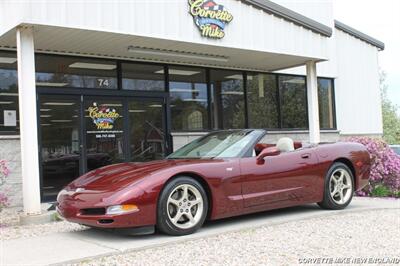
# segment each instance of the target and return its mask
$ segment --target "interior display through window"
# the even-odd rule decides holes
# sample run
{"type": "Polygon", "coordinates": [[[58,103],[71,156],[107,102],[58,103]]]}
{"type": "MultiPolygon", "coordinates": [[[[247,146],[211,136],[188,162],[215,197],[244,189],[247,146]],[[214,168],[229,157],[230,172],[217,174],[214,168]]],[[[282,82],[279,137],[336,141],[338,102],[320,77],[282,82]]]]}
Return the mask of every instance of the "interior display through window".
{"type": "Polygon", "coordinates": [[[171,103],[172,129],[181,131],[186,130],[192,131],[208,129],[208,96],[205,69],[184,67],[171,67],[168,68],[169,74],[169,87],[171,103]]]}
{"type": "Polygon", "coordinates": [[[242,72],[222,70],[210,70],[210,81],[212,97],[213,128],[234,129],[245,127],[245,108],[243,76],[242,72]]]}
{"type": "Polygon", "coordinates": [[[109,89],[117,89],[117,66],[115,61],[91,59],[76,57],[57,56],[37,54],[36,57],[36,85],[42,87],[61,88],[65,87],[86,88],[109,89]]]}

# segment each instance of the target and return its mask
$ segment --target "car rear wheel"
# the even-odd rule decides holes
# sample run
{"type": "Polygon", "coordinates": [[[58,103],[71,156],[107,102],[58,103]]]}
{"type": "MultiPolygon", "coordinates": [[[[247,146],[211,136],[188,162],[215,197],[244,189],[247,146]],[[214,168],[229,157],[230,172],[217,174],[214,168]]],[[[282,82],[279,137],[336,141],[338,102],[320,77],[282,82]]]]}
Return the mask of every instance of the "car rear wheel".
{"type": "Polygon", "coordinates": [[[205,220],[208,208],[208,202],[205,190],[199,182],[189,177],[182,176],[173,180],[167,184],[161,193],[158,204],[157,217],[157,228],[164,233],[171,235],[184,235],[193,233],[201,227],[205,220]]]}
{"type": "Polygon", "coordinates": [[[324,196],[323,201],[319,202],[318,205],[323,208],[336,210],[345,208],[351,201],[353,196],[354,190],[354,178],[352,172],[347,165],[339,162],[335,162],[329,169],[325,178],[324,196]]]}

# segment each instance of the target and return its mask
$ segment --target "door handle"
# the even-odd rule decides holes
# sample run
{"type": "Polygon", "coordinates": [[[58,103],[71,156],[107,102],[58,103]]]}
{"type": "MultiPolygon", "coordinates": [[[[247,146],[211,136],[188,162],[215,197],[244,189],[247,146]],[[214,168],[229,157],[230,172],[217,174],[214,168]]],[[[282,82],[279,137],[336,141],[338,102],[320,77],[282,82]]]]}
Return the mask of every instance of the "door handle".
{"type": "Polygon", "coordinates": [[[311,153],[310,155],[310,153],[305,153],[301,155],[301,158],[306,159],[310,158],[311,153]]]}

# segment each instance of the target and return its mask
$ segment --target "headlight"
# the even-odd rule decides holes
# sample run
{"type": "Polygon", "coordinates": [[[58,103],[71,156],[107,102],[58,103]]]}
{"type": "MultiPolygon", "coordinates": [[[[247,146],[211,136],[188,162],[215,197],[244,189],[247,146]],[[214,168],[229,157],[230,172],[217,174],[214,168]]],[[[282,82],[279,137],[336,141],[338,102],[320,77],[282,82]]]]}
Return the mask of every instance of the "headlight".
{"type": "Polygon", "coordinates": [[[128,213],[140,211],[137,205],[131,204],[126,204],[124,205],[116,205],[107,207],[106,212],[106,214],[111,215],[123,214],[128,213]]]}

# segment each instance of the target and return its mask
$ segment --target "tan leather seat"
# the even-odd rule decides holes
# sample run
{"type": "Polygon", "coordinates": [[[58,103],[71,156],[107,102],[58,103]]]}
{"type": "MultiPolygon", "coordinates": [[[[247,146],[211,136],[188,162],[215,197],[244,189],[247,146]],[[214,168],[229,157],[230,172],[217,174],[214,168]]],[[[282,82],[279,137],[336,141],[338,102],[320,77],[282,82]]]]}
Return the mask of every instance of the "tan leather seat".
{"type": "Polygon", "coordinates": [[[287,152],[294,151],[294,143],[292,139],[287,137],[282,137],[284,138],[280,138],[277,143],[276,146],[281,152],[287,152]]]}

